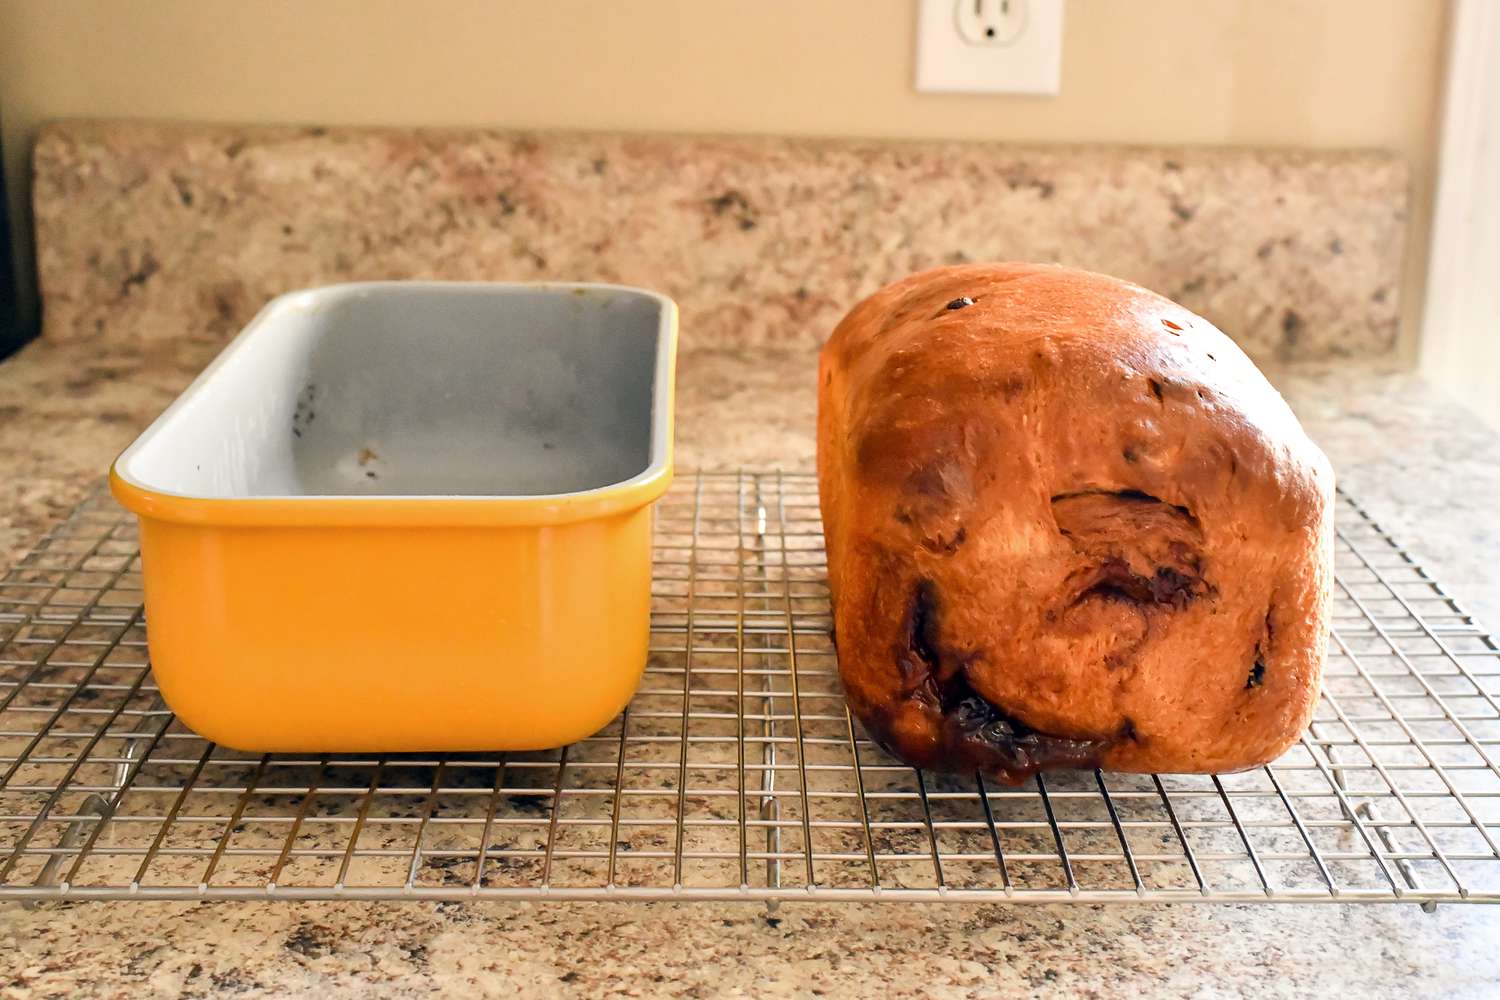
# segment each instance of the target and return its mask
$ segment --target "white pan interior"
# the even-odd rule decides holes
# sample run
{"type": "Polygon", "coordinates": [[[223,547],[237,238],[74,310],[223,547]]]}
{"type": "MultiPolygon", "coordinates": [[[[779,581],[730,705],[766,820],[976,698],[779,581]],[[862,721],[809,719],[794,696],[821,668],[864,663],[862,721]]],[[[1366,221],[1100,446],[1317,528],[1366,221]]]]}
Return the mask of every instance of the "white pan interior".
{"type": "Polygon", "coordinates": [[[294,293],[274,302],[122,458],[117,468],[125,478],[147,489],[195,497],[400,495],[405,496],[532,496],[584,492],[630,480],[664,460],[667,414],[652,414],[664,406],[670,301],[650,293],[608,286],[523,286],[377,282],[294,293]]]}

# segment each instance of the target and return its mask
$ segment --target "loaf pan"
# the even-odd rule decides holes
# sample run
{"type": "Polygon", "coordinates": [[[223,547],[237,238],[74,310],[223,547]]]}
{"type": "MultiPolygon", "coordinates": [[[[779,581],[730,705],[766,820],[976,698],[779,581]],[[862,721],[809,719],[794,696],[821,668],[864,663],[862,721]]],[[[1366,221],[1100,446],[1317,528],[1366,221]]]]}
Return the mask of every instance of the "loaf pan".
{"type": "Polygon", "coordinates": [[[292,293],[272,301],[179,398],[114,462],[112,493],[139,518],[149,649],[162,696],[185,724],[212,741],[253,751],[445,751],[537,749],[560,746],[598,731],[621,710],[639,684],[648,648],[652,504],[670,483],[677,312],[672,300],[646,291],[606,285],[395,283],[344,284],[292,293]]]}

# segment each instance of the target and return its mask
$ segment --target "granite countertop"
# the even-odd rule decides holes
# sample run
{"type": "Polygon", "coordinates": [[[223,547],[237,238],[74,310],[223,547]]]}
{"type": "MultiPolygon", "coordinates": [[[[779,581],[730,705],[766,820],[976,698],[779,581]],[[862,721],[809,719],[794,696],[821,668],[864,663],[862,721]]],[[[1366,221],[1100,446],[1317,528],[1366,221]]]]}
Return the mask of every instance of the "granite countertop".
{"type": "MultiPolygon", "coordinates": [[[[1056,991],[1072,996],[1115,996],[1131,991],[1170,996],[1482,996],[1500,980],[1500,908],[1447,906],[1428,916],[1412,906],[1306,905],[936,906],[789,904],[772,913],[750,904],[337,904],[71,904],[34,910],[0,905],[0,993],[16,997],[127,993],[323,995],[339,988],[382,997],[455,990],[482,995],[978,996],[1056,991]]],[[[1348,360],[1269,371],[1331,458],[1348,490],[1481,620],[1500,623],[1500,540],[1489,524],[1500,488],[1499,438],[1438,396],[1415,375],[1348,360]]],[[[165,340],[144,343],[36,344],[0,367],[0,565],[7,564],[99,482],[109,460],[215,353],[213,344],[165,340]]],[[[813,454],[813,358],[804,348],[781,351],[688,351],[680,361],[678,429],[680,465],[809,468],[813,454]]]]}

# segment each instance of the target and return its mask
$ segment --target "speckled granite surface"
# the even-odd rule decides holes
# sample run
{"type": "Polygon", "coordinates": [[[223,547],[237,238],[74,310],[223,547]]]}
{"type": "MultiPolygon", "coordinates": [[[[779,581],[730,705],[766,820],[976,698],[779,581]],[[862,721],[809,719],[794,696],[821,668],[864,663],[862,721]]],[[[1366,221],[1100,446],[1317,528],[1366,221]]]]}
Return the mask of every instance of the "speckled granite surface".
{"type": "Polygon", "coordinates": [[[731,997],[1111,998],[1131,996],[1175,998],[1410,997],[1491,998],[1500,970],[1490,941],[1500,924],[1480,913],[1450,909],[1428,916],[1412,909],[1235,906],[1015,907],[786,906],[773,916],[751,906],[476,905],[260,904],[142,904],[106,912],[95,906],[0,917],[0,987],[16,998],[99,996],[246,996],[731,997]]]}
{"type": "Polygon", "coordinates": [[[49,339],[154,341],[189,336],[221,341],[275,293],[315,284],[373,278],[604,280],[661,288],[681,302],[687,348],[799,347],[819,342],[850,303],[896,276],[950,261],[1005,259],[1056,261],[1115,274],[1166,293],[1231,333],[1257,357],[1299,359],[1388,353],[1395,341],[1407,188],[1405,164],[1384,154],[1189,150],[628,136],[62,123],[46,130],[34,153],[38,262],[49,339]]]}
{"type": "MultiPolygon", "coordinates": [[[[752,905],[184,904],[72,905],[34,911],[0,905],[0,993],[22,997],[137,994],[410,996],[434,992],[505,996],[1119,996],[1489,996],[1500,979],[1500,909],[1449,906],[1429,916],[1407,906],[1005,906],[786,905],[773,915],[752,905]]],[[[1500,485],[1499,442],[1410,375],[1348,363],[1270,372],[1333,458],[1345,484],[1481,617],[1500,622],[1500,541],[1489,527],[1500,485]]],[[[35,345],[0,369],[0,562],[6,562],[97,481],[110,458],[205,363],[213,348],[190,340],[35,345]]],[[[679,381],[679,451],[682,464],[807,467],[812,457],[813,379],[809,352],[697,351],[683,357],[679,381]]]]}

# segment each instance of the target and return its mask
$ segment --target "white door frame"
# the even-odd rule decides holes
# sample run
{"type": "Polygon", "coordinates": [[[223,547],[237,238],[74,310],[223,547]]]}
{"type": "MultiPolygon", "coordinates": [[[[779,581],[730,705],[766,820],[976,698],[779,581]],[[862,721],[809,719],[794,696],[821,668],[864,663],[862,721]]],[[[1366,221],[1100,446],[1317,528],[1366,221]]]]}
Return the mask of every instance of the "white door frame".
{"type": "Polygon", "coordinates": [[[1494,425],[1500,428],[1500,3],[1495,0],[1451,0],[1447,69],[1431,248],[1420,344],[1420,369],[1429,378],[1494,425]]]}

